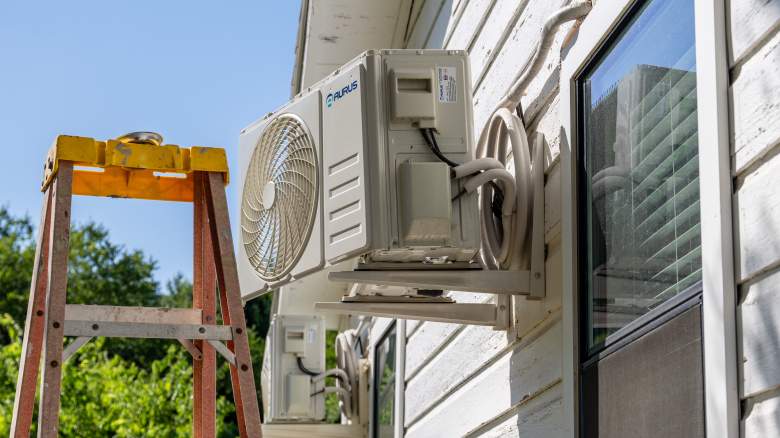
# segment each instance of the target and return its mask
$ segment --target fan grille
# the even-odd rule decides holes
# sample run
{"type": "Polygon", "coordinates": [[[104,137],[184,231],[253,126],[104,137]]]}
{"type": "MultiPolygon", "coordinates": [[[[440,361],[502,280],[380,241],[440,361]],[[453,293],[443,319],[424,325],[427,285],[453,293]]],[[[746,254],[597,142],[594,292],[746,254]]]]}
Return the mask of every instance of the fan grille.
{"type": "Polygon", "coordinates": [[[314,141],[305,124],[300,118],[291,114],[283,114],[271,121],[262,134],[252,155],[243,188],[241,227],[244,247],[250,263],[260,277],[267,282],[277,280],[288,274],[299,259],[305,247],[313,226],[317,203],[318,177],[317,156],[314,141]]]}

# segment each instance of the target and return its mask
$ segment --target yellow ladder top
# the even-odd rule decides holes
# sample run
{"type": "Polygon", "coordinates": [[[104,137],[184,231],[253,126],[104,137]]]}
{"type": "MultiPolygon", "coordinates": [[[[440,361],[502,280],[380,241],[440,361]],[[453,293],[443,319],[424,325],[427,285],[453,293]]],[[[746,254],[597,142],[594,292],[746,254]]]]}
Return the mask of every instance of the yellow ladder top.
{"type": "Polygon", "coordinates": [[[186,149],[175,145],[160,145],[148,142],[133,142],[124,137],[120,139],[101,141],[86,137],[59,135],[50,149],[44,166],[43,191],[50,185],[57,172],[60,160],[72,161],[74,165],[72,190],[74,194],[95,196],[193,202],[193,181],[192,172],[198,171],[223,173],[226,184],[228,180],[228,166],[225,150],[221,148],[194,146],[186,149]]]}

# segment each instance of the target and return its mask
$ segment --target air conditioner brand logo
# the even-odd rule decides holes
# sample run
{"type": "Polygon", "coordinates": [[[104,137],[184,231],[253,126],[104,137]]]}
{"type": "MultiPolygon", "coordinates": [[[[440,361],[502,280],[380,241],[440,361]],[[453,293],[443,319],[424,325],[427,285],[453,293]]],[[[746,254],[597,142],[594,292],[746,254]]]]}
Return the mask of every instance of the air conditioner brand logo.
{"type": "Polygon", "coordinates": [[[326,97],[326,105],[328,108],[332,107],[334,103],[340,99],[358,88],[358,81],[356,80],[344,87],[340,90],[330,93],[326,97]]]}

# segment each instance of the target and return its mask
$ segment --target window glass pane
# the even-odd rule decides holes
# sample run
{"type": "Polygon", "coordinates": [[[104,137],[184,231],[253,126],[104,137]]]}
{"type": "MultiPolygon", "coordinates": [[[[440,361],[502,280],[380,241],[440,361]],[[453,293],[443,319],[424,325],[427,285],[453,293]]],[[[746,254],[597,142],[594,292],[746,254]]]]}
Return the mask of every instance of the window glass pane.
{"type": "Polygon", "coordinates": [[[396,345],[395,326],[387,332],[375,351],[375,370],[374,379],[375,385],[374,402],[375,409],[374,418],[375,436],[378,438],[393,438],[394,434],[394,412],[395,390],[396,345]]]}
{"type": "Polygon", "coordinates": [[[701,277],[698,153],[693,0],[652,0],[644,3],[579,78],[581,129],[581,178],[585,218],[581,234],[585,250],[585,279],[589,350],[603,343],[607,336],[699,281],[701,277]]]}

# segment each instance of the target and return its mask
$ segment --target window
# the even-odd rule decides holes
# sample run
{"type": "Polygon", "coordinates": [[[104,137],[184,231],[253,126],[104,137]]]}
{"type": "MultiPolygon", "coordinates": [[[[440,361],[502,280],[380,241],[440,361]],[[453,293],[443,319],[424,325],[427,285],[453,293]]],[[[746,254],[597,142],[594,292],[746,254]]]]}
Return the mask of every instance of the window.
{"type": "Polygon", "coordinates": [[[694,22],[693,0],[651,0],[640,3],[630,17],[591,61],[576,81],[578,101],[580,214],[583,219],[579,226],[582,295],[587,353],[592,354],[603,346],[610,336],[677,295],[699,284],[701,277],[701,264],[694,22]]]}
{"type": "Polygon", "coordinates": [[[388,329],[375,349],[374,364],[374,404],[373,425],[375,438],[394,438],[395,419],[396,369],[396,324],[394,324],[388,329]]]}

